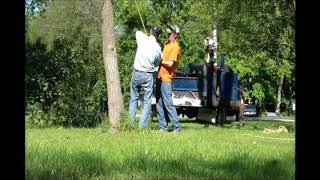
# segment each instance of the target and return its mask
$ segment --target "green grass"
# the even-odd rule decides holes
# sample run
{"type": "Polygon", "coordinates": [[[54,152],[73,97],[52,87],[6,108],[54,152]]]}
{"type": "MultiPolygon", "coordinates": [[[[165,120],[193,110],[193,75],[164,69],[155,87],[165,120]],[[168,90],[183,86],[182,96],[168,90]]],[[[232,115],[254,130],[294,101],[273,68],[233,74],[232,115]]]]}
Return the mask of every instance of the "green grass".
{"type": "Polygon", "coordinates": [[[236,126],[236,122],[221,127],[188,121],[183,121],[182,125],[183,131],[179,134],[168,133],[164,134],[156,131],[156,121],[150,130],[137,130],[121,132],[115,135],[107,135],[103,127],[95,128],[30,128],[26,129],[26,162],[25,169],[26,179],[220,179],[295,179],[295,141],[275,139],[266,139],[252,136],[259,136],[294,139],[295,135],[293,123],[283,122],[246,122],[245,126],[240,129],[236,126]],[[268,134],[262,133],[263,128],[276,128],[282,125],[290,126],[289,134],[268,134]]]}

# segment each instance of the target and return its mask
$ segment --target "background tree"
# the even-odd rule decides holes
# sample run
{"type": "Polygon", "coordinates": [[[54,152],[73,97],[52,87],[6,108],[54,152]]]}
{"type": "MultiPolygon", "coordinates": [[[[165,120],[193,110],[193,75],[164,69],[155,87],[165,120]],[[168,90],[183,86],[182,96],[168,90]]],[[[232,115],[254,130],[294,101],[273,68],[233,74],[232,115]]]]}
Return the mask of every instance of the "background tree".
{"type": "Polygon", "coordinates": [[[107,104],[106,87],[102,54],[101,31],[101,16],[100,12],[102,7],[100,1],[69,1],[55,0],[50,3],[41,14],[34,14],[28,18],[28,24],[26,34],[26,95],[26,101],[27,109],[33,109],[34,115],[44,115],[40,118],[32,118],[33,123],[43,125],[47,124],[58,125],[91,126],[98,124],[102,120],[107,109],[107,104]]]}
{"type": "Polygon", "coordinates": [[[114,33],[113,10],[111,0],[105,0],[102,10],[102,15],[103,21],[102,25],[103,49],[103,56],[106,72],[107,85],[109,114],[109,118],[111,123],[110,132],[115,132],[119,124],[120,119],[123,108],[123,100],[121,91],[117,59],[116,54],[115,40],[114,33]]]}
{"type": "MultiPolygon", "coordinates": [[[[244,90],[244,95],[260,101],[263,109],[263,102],[277,104],[279,113],[280,103],[289,105],[295,89],[295,1],[272,1],[206,0],[199,1],[189,0],[182,1],[176,0],[137,0],[137,4],[145,24],[147,31],[157,23],[165,29],[168,25],[177,24],[181,30],[179,41],[181,48],[181,56],[179,63],[178,70],[183,70],[188,63],[201,63],[206,57],[203,47],[203,42],[206,37],[211,36],[214,25],[218,31],[218,63],[220,62],[221,52],[225,52],[225,63],[235,71],[239,73],[240,83],[244,90]]],[[[26,5],[26,74],[25,78],[26,100],[26,107],[28,114],[32,108],[36,114],[42,114],[43,118],[34,118],[33,122],[37,124],[45,124],[91,126],[98,124],[102,119],[104,114],[109,112],[111,105],[107,105],[108,99],[107,93],[113,90],[107,90],[106,82],[108,77],[105,71],[107,67],[104,62],[102,30],[107,30],[103,27],[102,11],[104,0],[83,0],[75,1],[53,0],[27,0],[26,5]]],[[[120,86],[124,101],[123,107],[127,107],[130,93],[129,88],[136,47],[134,32],[143,28],[137,9],[133,1],[129,0],[115,0],[112,2],[114,13],[114,29],[109,31],[114,33],[115,53],[119,66],[120,86]]],[[[167,37],[165,31],[159,40],[162,45],[167,37]]]]}

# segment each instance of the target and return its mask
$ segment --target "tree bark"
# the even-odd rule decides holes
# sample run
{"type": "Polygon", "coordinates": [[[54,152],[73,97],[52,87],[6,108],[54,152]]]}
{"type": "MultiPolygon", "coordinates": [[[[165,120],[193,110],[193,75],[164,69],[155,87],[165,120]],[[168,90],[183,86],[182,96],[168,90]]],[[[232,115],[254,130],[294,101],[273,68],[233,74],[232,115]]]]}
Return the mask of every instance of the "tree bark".
{"type": "Polygon", "coordinates": [[[111,0],[104,0],[102,12],[102,27],[103,55],[104,65],[106,73],[107,92],[108,98],[108,114],[111,125],[109,132],[112,133],[116,132],[118,128],[123,108],[123,99],[120,85],[120,81],[117,61],[116,50],[115,45],[113,11],[112,4],[111,0]]]}
{"type": "Polygon", "coordinates": [[[281,77],[280,80],[278,87],[277,100],[276,113],[279,114],[280,114],[280,110],[281,98],[281,94],[283,82],[284,77],[281,77]]]}

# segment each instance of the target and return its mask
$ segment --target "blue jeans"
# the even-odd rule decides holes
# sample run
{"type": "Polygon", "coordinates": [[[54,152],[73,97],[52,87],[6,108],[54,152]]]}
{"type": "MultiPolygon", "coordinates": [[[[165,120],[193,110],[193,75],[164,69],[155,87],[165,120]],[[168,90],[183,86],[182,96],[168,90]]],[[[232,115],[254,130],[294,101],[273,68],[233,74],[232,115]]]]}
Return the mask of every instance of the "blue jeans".
{"type": "Polygon", "coordinates": [[[175,130],[176,129],[181,129],[176,110],[175,106],[173,105],[172,96],[172,87],[171,82],[167,82],[159,80],[157,80],[157,94],[156,99],[157,105],[156,103],[157,115],[160,128],[166,130],[168,129],[166,120],[170,120],[175,130]]]}
{"type": "Polygon", "coordinates": [[[143,88],[144,92],[143,110],[142,111],[140,118],[139,127],[143,128],[147,126],[148,120],[149,115],[151,110],[152,97],[153,83],[153,75],[150,73],[148,73],[133,71],[131,80],[130,91],[129,113],[129,115],[131,122],[130,122],[132,126],[134,126],[136,110],[138,105],[139,93],[140,95],[141,88],[143,88]]]}

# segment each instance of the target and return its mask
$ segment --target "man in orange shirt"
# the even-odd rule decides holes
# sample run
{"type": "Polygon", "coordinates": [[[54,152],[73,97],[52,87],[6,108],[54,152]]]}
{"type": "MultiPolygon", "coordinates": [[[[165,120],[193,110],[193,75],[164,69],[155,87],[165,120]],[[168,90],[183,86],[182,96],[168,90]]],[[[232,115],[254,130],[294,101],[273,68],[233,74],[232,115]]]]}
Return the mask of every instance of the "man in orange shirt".
{"type": "Polygon", "coordinates": [[[176,133],[181,131],[180,123],[179,123],[177,114],[175,106],[173,105],[172,96],[172,78],[176,70],[178,63],[178,59],[180,55],[180,48],[176,40],[178,36],[179,32],[179,28],[175,25],[176,26],[170,26],[170,29],[166,29],[169,34],[168,40],[165,42],[163,51],[162,58],[159,68],[157,78],[157,92],[156,103],[157,115],[160,128],[160,131],[167,132],[168,130],[166,119],[170,119],[171,122],[174,128],[173,132],[176,133]]]}

